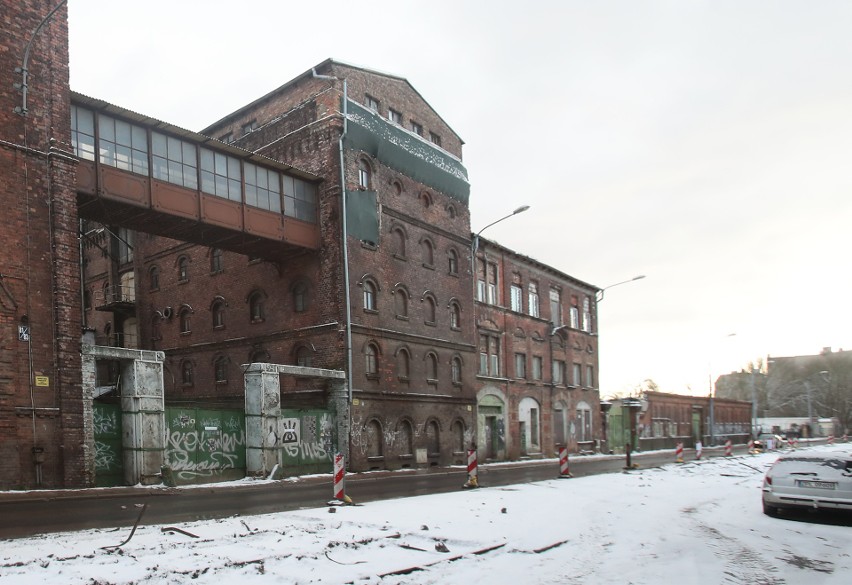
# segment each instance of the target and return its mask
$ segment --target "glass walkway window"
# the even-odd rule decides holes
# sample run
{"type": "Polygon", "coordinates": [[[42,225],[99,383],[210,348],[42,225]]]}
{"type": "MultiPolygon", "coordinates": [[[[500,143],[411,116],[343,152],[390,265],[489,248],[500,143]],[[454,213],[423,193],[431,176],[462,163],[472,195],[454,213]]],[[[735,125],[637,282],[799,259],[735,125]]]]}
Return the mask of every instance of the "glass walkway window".
{"type": "Polygon", "coordinates": [[[281,213],[281,193],[280,174],[274,171],[260,167],[250,163],[245,163],[244,168],[245,176],[246,204],[263,209],[281,213]]]}
{"type": "Polygon", "coordinates": [[[94,113],[91,111],[71,105],[71,127],[72,145],[74,154],[80,158],[93,161],[95,160],[95,146],[94,113]]]}
{"type": "Polygon", "coordinates": [[[203,192],[234,201],[241,201],[241,180],[240,163],[237,158],[202,148],[201,153],[201,186],[203,192]]]}
{"type": "Polygon", "coordinates": [[[152,141],[153,178],[196,190],[198,183],[196,145],[161,134],[152,132],[152,141]]]}
{"type": "Polygon", "coordinates": [[[317,207],[317,193],[315,185],[299,179],[284,175],[284,192],[285,198],[284,215],[308,222],[316,223],[317,207]]]}
{"type": "Polygon", "coordinates": [[[113,167],[143,175],[149,175],[148,160],[147,132],[145,128],[103,115],[99,115],[98,140],[100,162],[113,167]]]}

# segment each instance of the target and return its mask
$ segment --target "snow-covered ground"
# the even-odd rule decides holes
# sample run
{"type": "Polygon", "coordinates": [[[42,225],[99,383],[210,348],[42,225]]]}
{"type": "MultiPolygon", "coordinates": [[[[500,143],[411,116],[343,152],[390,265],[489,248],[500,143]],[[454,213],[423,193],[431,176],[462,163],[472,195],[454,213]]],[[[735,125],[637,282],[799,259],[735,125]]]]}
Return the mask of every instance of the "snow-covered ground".
{"type": "MultiPolygon", "coordinates": [[[[848,584],[852,578],[852,533],[849,523],[837,525],[768,518],[762,514],[760,498],[763,473],[778,455],[773,453],[724,459],[720,458],[613,474],[392,500],[356,506],[325,508],[176,525],[190,535],[156,526],[140,526],[130,541],[120,548],[110,548],[125,540],[131,529],[91,530],[0,542],[0,585],[213,584],[343,583],[470,584],[720,584],[848,584]]],[[[850,451],[849,444],[833,448],[850,451]]]]}

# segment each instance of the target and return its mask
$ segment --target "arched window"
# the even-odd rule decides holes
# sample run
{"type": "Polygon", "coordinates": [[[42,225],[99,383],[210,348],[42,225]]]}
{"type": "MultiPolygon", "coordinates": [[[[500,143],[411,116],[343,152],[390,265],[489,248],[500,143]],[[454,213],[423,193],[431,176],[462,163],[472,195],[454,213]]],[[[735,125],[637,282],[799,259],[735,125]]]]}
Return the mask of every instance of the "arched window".
{"type": "Polygon", "coordinates": [[[455,208],[452,204],[447,207],[447,211],[450,218],[453,219],[456,217],[457,213],[455,208]]]}
{"type": "Polygon", "coordinates": [[[586,402],[582,401],[576,406],[576,418],[577,440],[582,442],[593,440],[592,410],[586,402]]]}
{"type": "Polygon", "coordinates": [[[452,383],[455,385],[461,385],[462,381],[462,363],[460,357],[453,357],[451,364],[451,369],[452,383]]]}
{"type": "Polygon", "coordinates": [[[155,313],[155,314],[151,316],[150,325],[151,329],[150,330],[152,340],[157,340],[161,339],[161,333],[160,328],[161,316],[155,313]]]}
{"type": "Polygon", "coordinates": [[[426,439],[428,454],[431,456],[436,456],[440,454],[440,443],[439,428],[436,421],[432,420],[426,424],[426,439]]]}
{"type": "Polygon", "coordinates": [[[180,334],[187,334],[191,332],[191,309],[188,307],[184,307],[180,309],[179,318],[180,334]]]}
{"type": "Polygon", "coordinates": [[[590,301],[589,297],[585,297],[583,301],[582,328],[583,331],[587,332],[591,332],[591,318],[590,301]]]}
{"type": "Polygon", "coordinates": [[[457,302],[454,301],[450,303],[449,307],[450,327],[453,329],[460,329],[461,327],[460,307],[457,302]]]}
{"type": "Polygon", "coordinates": [[[431,195],[427,192],[423,192],[420,197],[421,202],[422,204],[425,208],[429,208],[432,204],[432,199],[431,195]]]}
{"type": "Polygon", "coordinates": [[[250,313],[250,320],[252,323],[261,322],[265,319],[264,303],[266,295],[261,291],[258,290],[251,293],[248,300],[250,313]]]}
{"type": "Polygon", "coordinates": [[[410,356],[407,350],[403,348],[398,351],[397,356],[397,368],[398,378],[402,380],[408,380],[410,375],[410,356]]]}
{"type": "Polygon", "coordinates": [[[185,256],[179,257],[177,262],[178,272],[178,282],[187,282],[189,279],[189,259],[185,256]]]}
{"type": "Polygon", "coordinates": [[[434,266],[434,247],[432,243],[429,239],[423,239],[421,242],[421,247],[422,261],[424,266],[430,267],[434,266]]]}
{"type": "Polygon", "coordinates": [[[211,308],[212,318],[212,324],[214,329],[223,328],[225,325],[225,301],[221,298],[214,301],[211,308]]]}
{"type": "Polygon", "coordinates": [[[295,357],[296,365],[302,367],[311,367],[312,362],[310,349],[306,346],[302,345],[296,351],[295,357]]]}
{"type": "Polygon", "coordinates": [[[458,253],[453,249],[448,250],[448,270],[449,274],[454,275],[458,275],[458,253]]]}
{"type": "Polygon", "coordinates": [[[181,362],[181,380],[183,385],[188,386],[192,385],[194,380],[193,375],[193,363],[189,360],[185,360],[181,362]]]}
{"type": "Polygon", "coordinates": [[[376,288],[375,284],[368,280],[363,282],[363,301],[365,310],[375,311],[377,306],[376,301],[376,288]]]}
{"type": "Polygon", "coordinates": [[[426,355],[425,366],[426,364],[426,375],[427,381],[432,382],[436,382],[438,379],[438,360],[437,355],[431,352],[426,355]]]}
{"type": "Polygon", "coordinates": [[[373,343],[368,343],[365,348],[365,372],[368,377],[377,377],[379,369],[379,354],[377,346],[373,343]]]}
{"type": "Polygon", "coordinates": [[[424,304],[425,315],[424,317],[426,324],[433,325],[436,323],[436,301],[431,295],[427,295],[424,299],[425,306],[424,304]]]}
{"type": "Polygon", "coordinates": [[[307,310],[308,306],[308,285],[304,282],[299,282],[294,285],[292,290],[293,294],[293,304],[295,312],[303,312],[307,310]]]}
{"type": "Polygon", "coordinates": [[[365,426],[365,432],[367,441],[367,457],[383,457],[383,433],[380,423],[376,420],[372,420],[365,426]]]}
{"type": "Polygon", "coordinates": [[[411,423],[407,420],[402,420],[398,426],[398,433],[399,455],[408,456],[412,455],[414,451],[413,446],[413,432],[411,423]]]}
{"type": "Polygon", "coordinates": [[[398,258],[404,259],[406,256],[406,236],[401,228],[394,228],[391,232],[391,242],[393,254],[398,258]]]}
{"type": "Polygon", "coordinates": [[[540,452],[540,407],[538,402],[534,398],[526,397],[521,400],[518,407],[518,419],[520,427],[520,432],[521,448],[522,454],[535,453],[540,452]]]}
{"type": "Polygon", "coordinates": [[[561,401],[556,401],[553,407],[553,433],[555,445],[566,445],[568,424],[567,415],[567,410],[565,404],[561,401]]]}
{"type": "Polygon", "coordinates": [[[451,428],[452,451],[457,452],[461,452],[465,451],[464,430],[464,425],[462,421],[455,421],[451,428]]]}
{"type": "Polygon", "coordinates": [[[217,248],[212,248],[210,254],[210,272],[213,274],[219,273],[223,271],[223,254],[222,250],[217,248]]]}
{"type": "Polygon", "coordinates": [[[216,383],[226,383],[228,379],[228,374],[227,369],[228,361],[225,356],[220,356],[215,359],[214,365],[214,369],[215,379],[216,383]]]}
{"type": "Polygon", "coordinates": [[[371,170],[368,162],[364,159],[360,159],[358,165],[358,175],[359,187],[365,190],[369,190],[371,183],[371,170]]]}
{"type": "Polygon", "coordinates": [[[158,266],[152,266],[149,270],[148,274],[149,276],[149,289],[152,291],[158,290],[160,285],[159,280],[160,272],[158,266]]]}
{"type": "Polygon", "coordinates": [[[408,318],[408,293],[404,288],[398,287],[394,293],[394,302],[397,317],[408,318]]]}

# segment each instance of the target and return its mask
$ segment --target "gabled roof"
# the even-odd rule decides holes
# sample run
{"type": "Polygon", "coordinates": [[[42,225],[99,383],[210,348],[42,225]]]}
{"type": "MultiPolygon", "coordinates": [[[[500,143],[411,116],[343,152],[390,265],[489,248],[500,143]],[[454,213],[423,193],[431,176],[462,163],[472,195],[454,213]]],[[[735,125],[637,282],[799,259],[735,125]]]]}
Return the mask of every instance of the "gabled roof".
{"type": "Polygon", "coordinates": [[[313,77],[316,71],[334,65],[353,69],[403,82],[434,112],[437,117],[441,119],[460,142],[464,144],[463,140],[429,103],[406,78],[364,67],[358,66],[334,59],[328,58],[315,66],[261,97],[234,111],[202,130],[201,134],[208,134],[212,128],[225,123],[229,120],[239,117],[244,113],[292,86],[304,79],[313,77]]]}

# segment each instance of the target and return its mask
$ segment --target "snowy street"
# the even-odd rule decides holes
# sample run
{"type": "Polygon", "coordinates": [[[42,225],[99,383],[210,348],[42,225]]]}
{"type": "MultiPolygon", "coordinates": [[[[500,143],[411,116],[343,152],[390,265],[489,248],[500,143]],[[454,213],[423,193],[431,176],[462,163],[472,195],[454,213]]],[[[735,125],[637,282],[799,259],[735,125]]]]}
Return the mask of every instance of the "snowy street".
{"type": "MultiPolygon", "coordinates": [[[[534,583],[720,584],[848,583],[852,564],[852,522],[812,522],[763,516],[760,499],[763,473],[778,455],[772,453],[725,458],[574,479],[556,479],[539,483],[368,503],[362,506],[324,508],[177,525],[183,531],[163,531],[161,526],[140,526],[131,540],[119,549],[105,549],[125,541],[131,530],[96,530],[3,541],[0,556],[0,585],[51,584],[116,585],[120,584],[323,583],[501,584],[534,583]]],[[[850,450],[849,444],[833,448],[850,450]]]]}

